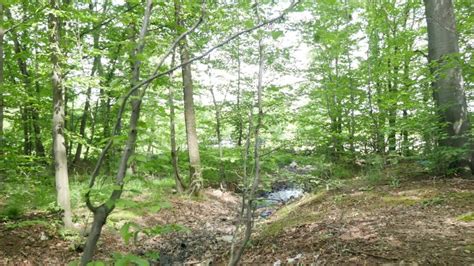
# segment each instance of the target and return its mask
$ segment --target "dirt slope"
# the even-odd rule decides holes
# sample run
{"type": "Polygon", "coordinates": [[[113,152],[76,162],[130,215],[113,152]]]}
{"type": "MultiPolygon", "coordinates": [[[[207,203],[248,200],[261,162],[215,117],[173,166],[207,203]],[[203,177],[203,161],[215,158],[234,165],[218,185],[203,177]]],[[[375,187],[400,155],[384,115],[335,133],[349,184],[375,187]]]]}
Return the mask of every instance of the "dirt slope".
{"type": "Polygon", "coordinates": [[[473,220],[474,202],[474,181],[451,179],[451,180],[406,182],[397,188],[391,186],[348,188],[337,191],[324,192],[309,196],[280,210],[268,221],[263,222],[258,229],[258,233],[244,259],[245,263],[313,263],[317,265],[330,264],[367,264],[396,263],[463,265],[472,265],[474,261],[474,224],[473,220]]]}

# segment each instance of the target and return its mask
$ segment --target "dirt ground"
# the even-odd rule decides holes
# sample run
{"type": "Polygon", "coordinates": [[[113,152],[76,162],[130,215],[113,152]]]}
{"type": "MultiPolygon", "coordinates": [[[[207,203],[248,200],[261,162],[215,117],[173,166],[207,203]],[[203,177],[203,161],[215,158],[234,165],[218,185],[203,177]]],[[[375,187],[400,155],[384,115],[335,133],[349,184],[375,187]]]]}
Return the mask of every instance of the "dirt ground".
{"type": "Polygon", "coordinates": [[[274,216],[259,227],[259,232],[244,258],[244,263],[297,263],[321,265],[355,265],[366,265],[381,264],[394,265],[405,264],[416,265],[420,264],[451,265],[472,265],[474,261],[474,182],[460,179],[448,179],[450,180],[406,182],[395,188],[389,185],[372,188],[364,187],[325,192],[307,197],[278,211],[274,216]]]}
{"type": "MultiPolygon", "coordinates": [[[[350,186],[309,195],[278,210],[267,219],[259,218],[254,236],[243,258],[243,264],[285,264],[346,265],[383,264],[392,265],[411,264],[474,265],[474,181],[458,179],[430,180],[421,181],[406,181],[396,185],[362,186],[350,186]]],[[[130,253],[144,256],[151,252],[160,253],[162,264],[223,264],[227,256],[239,206],[239,195],[207,188],[202,199],[194,199],[174,195],[169,200],[171,207],[136,218],[134,222],[144,228],[175,223],[182,226],[184,230],[153,236],[139,233],[135,243],[125,244],[117,230],[110,226],[105,231],[99,244],[96,259],[110,260],[113,252],[130,253]]],[[[53,215],[36,213],[23,218],[19,221],[0,224],[0,265],[63,265],[80,258],[82,240],[67,235],[58,230],[59,218],[53,215]]],[[[150,259],[151,264],[158,262],[150,259]]]]}

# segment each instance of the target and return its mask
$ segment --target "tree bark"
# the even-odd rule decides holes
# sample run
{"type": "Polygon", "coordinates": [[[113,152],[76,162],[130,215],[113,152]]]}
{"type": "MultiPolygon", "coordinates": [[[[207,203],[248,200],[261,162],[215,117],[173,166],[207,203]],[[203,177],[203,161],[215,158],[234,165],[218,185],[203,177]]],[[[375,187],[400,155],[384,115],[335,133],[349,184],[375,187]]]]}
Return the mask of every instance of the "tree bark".
{"type": "MultiPolygon", "coordinates": [[[[244,217],[245,227],[244,236],[240,246],[235,253],[233,252],[229,261],[229,266],[234,266],[238,264],[241,258],[251,236],[253,225],[254,197],[260,181],[260,150],[261,146],[260,131],[263,125],[263,104],[262,100],[263,88],[264,56],[264,47],[262,37],[259,37],[258,43],[259,59],[259,67],[257,89],[257,105],[258,111],[257,118],[257,122],[254,133],[255,138],[254,155],[254,161],[255,175],[249,192],[247,202],[243,202],[244,206],[242,213],[244,217]]],[[[261,20],[258,12],[258,5],[256,5],[256,14],[258,19],[261,20]]]]}
{"type": "MultiPolygon", "coordinates": [[[[215,116],[216,122],[216,135],[218,144],[219,160],[219,177],[222,181],[225,175],[225,172],[223,160],[222,136],[221,133],[221,109],[216,99],[213,86],[212,85],[212,79],[211,74],[210,67],[208,67],[208,75],[210,83],[210,85],[209,89],[211,94],[214,107],[215,116]]],[[[209,58],[209,65],[210,63],[210,56],[209,58]]]]}
{"type": "MultiPolygon", "coordinates": [[[[193,84],[191,68],[191,64],[187,64],[182,67],[183,92],[184,96],[184,110],[186,133],[188,150],[190,173],[190,184],[189,189],[192,194],[198,195],[203,185],[201,165],[199,150],[198,138],[196,128],[196,119],[194,107],[193,90],[193,84]]],[[[181,63],[188,62],[190,58],[186,36],[180,43],[180,51],[181,63]]],[[[175,14],[176,24],[178,28],[184,28],[184,23],[182,19],[181,8],[182,8],[180,0],[174,0],[175,10],[175,14]]]]}
{"type": "Polygon", "coordinates": [[[237,42],[237,94],[237,107],[238,119],[238,123],[237,127],[238,135],[237,145],[240,147],[242,146],[243,134],[243,118],[241,112],[241,62],[240,43],[240,39],[238,39],[237,42]]]}
{"type": "MultiPolygon", "coordinates": [[[[179,174],[178,159],[178,155],[176,145],[176,141],[175,118],[175,114],[174,99],[173,86],[169,85],[168,90],[168,100],[170,116],[170,140],[171,156],[171,160],[176,187],[178,193],[182,193],[184,190],[184,183],[181,178],[179,174]]],[[[175,54],[173,51],[172,60],[172,66],[174,66],[175,60],[175,54]]],[[[171,79],[173,73],[169,73],[170,79],[171,79]]]]}
{"type": "Polygon", "coordinates": [[[453,4],[451,0],[424,0],[428,33],[429,60],[431,67],[431,71],[435,75],[435,79],[432,85],[434,93],[434,100],[436,104],[439,118],[442,125],[440,129],[447,136],[439,138],[439,146],[458,149],[458,151],[465,150],[454,157],[448,168],[452,169],[470,167],[474,172],[471,152],[469,150],[469,133],[470,127],[465,92],[463,85],[461,69],[456,60],[457,55],[459,51],[458,41],[453,4]]]}
{"type": "MultiPolygon", "coordinates": [[[[64,89],[60,64],[61,48],[60,50],[61,32],[61,21],[55,12],[51,12],[49,19],[51,54],[51,62],[53,67],[51,81],[52,79],[53,97],[53,148],[55,167],[55,174],[58,205],[63,209],[63,221],[66,228],[73,228],[72,219],[72,213],[70,203],[70,195],[68,177],[67,159],[64,135],[64,89]]],[[[50,5],[55,11],[59,11],[60,9],[59,3],[55,0],[50,0],[50,5]]]]}
{"type": "MultiPolygon", "coordinates": [[[[91,261],[95,251],[97,243],[101,233],[102,228],[105,223],[108,216],[115,207],[115,203],[120,198],[123,191],[124,180],[130,157],[133,154],[137,138],[137,127],[140,115],[141,105],[145,89],[145,88],[136,92],[136,98],[132,99],[131,103],[132,107],[132,111],[130,119],[128,136],[125,148],[122,153],[118,169],[115,180],[115,188],[110,196],[108,201],[95,209],[91,204],[87,194],[86,194],[88,207],[94,214],[94,218],[91,232],[88,237],[80,265],[84,266],[91,261]]],[[[153,0],[147,0],[143,22],[139,37],[133,55],[134,60],[132,68],[132,85],[137,82],[140,75],[140,69],[141,61],[138,56],[142,54],[145,44],[145,37],[148,31],[153,4],[152,5],[153,0]]]]}
{"type": "MultiPolygon", "coordinates": [[[[28,99],[25,103],[23,118],[25,141],[25,149],[24,147],[25,154],[30,154],[33,149],[33,143],[31,135],[33,135],[36,155],[43,157],[45,156],[45,150],[41,140],[41,129],[39,125],[39,116],[35,101],[33,101],[28,99]]],[[[20,42],[18,34],[14,29],[11,33],[13,40],[15,54],[17,57],[17,63],[21,74],[24,87],[26,92],[31,96],[39,94],[38,88],[34,89],[31,81],[32,77],[28,69],[26,60],[22,56],[24,49],[20,42]]],[[[12,19],[11,13],[7,10],[6,14],[8,19],[12,19]]]]}
{"type": "MultiPolygon", "coordinates": [[[[4,51],[3,47],[4,43],[4,32],[3,23],[4,5],[0,3],[0,87],[4,88],[3,87],[4,79],[4,51]]],[[[3,156],[4,152],[4,128],[3,124],[4,120],[4,98],[3,94],[4,90],[3,88],[1,92],[0,90],[0,156],[3,156]]]]}

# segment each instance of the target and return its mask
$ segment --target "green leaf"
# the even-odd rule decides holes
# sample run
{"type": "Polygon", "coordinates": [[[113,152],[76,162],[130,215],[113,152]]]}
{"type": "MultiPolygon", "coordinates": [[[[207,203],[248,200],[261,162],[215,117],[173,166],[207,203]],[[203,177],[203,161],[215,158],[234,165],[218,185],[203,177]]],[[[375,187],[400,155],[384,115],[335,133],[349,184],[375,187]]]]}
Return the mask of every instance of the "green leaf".
{"type": "Polygon", "coordinates": [[[87,262],[87,266],[105,266],[106,264],[104,262],[100,261],[92,261],[88,263],[87,262]]]}
{"type": "Polygon", "coordinates": [[[271,34],[273,39],[275,40],[282,36],[283,35],[283,31],[278,30],[276,31],[272,31],[271,34]]]}

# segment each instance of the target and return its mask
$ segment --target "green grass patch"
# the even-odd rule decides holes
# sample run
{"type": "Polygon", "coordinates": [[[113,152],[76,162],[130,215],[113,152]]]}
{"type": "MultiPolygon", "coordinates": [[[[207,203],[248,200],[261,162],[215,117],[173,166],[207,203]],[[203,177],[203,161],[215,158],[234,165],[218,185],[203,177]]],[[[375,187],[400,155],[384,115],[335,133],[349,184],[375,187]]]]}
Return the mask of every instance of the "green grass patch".
{"type": "Polygon", "coordinates": [[[451,192],[447,193],[446,198],[447,199],[453,201],[457,203],[464,204],[472,204],[473,201],[474,203],[474,194],[473,192],[463,191],[461,192],[451,192]]]}
{"type": "Polygon", "coordinates": [[[283,232],[285,229],[303,225],[312,223],[316,221],[321,217],[320,213],[312,212],[295,212],[290,213],[289,215],[270,224],[264,229],[262,234],[265,236],[276,236],[283,232]]]}
{"type": "MultiPolygon", "coordinates": [[[[460,221],[467,222],[473,222],[474,220],[474,212],[469,212],[471,213],[464,214],[457,217],[456,219],[460,221]]],[[[474,249],[474,244],[473,247],[474,249]]]]}
{"type": "Polygon", "coordinates": [[[382,199],[382,202],[388,205],[397,205],[410,206],[414,205],[420,201],[420,199],[412,198],[414,197],[398,196],[384,196],[380,199],[382,199]]]}
{"type": "Polygon", "coordinates": [[[432,198],[426,199],[421,202],[423,206],[430,206],[441,205],[445,203],[446,203],[446,199],[443,197],[441,197],[437,196],[432,198]]]}
{"type": "Polygon", "coordinates": [[[38,219],[34,219],[36,220],[28,220],[16,222],[7,222],[5,225],[6,228],[11,230],[14,229],[19,228],[28,227],[36,225],[41,225],[50,228],[54,227],[52,223],[51,225],[51,221],[49,221],[38,219]]]}

